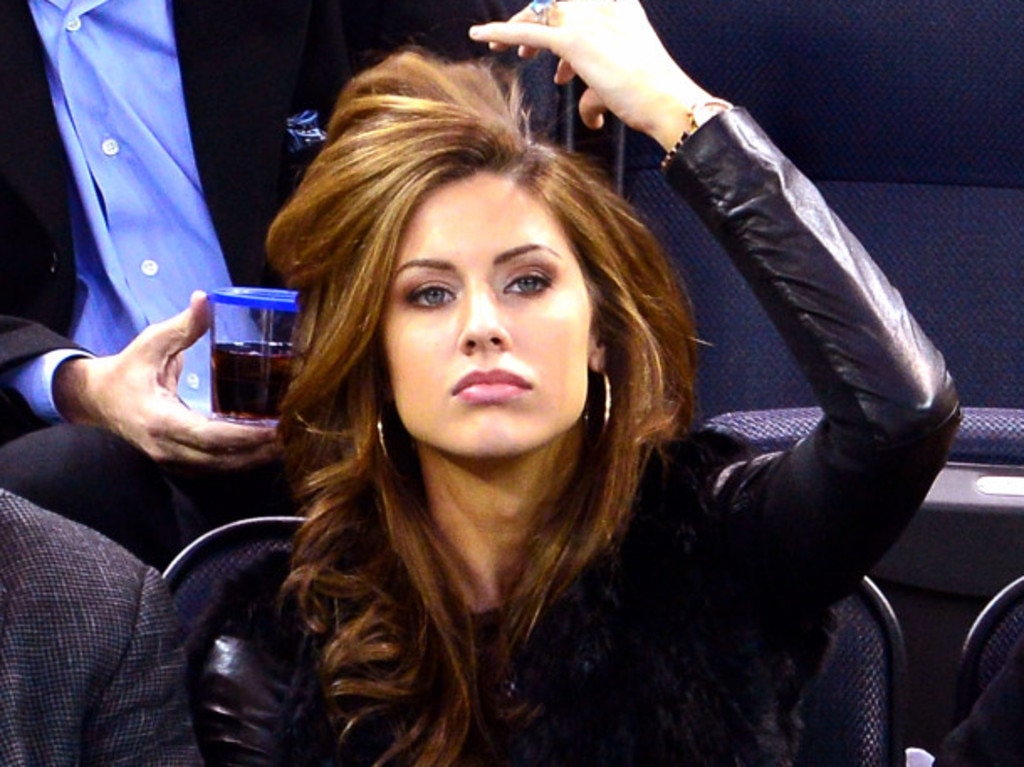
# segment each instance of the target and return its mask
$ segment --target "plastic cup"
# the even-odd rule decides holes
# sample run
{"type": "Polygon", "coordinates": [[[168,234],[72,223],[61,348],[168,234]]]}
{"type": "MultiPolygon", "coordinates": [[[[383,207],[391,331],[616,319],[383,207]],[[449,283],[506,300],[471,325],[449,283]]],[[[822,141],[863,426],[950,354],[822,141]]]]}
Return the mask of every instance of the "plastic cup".
{"type": "Polygon", "coordinates": [[[292,356],[292,335],[297,309],[297,293],[291,290],[241,287],[231,287],[211,291],[208,295],[212,310],[211,345],[211,398],[214,417],[241,423],[275,425],[280,413],[280,403],[288,382],[292,356]]]}

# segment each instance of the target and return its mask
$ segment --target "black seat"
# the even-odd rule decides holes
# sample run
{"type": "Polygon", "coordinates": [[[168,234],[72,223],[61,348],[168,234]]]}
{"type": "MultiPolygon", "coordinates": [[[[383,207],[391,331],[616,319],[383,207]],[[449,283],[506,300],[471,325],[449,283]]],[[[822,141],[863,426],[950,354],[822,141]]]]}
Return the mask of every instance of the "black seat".
{"type": "Polygon", "coordinates": [[[188,633],[219,586],[244,570],[248,565],[270,553],[290,551],[294,534],[302,520],[298,517],[281,516],[243,519],[212,530],[199,537],[180,552],[164,571],[164,577],[171,592],[183,631],[188,633]]]}
{"type": "MultiPolygon", "coordinates": [[[[920,510],[886,556],[870,572],[892,603],[904,629],[908,655],[908,742],[934,750],[943,737],[953,713],[957,668],[964,638],[980,610],[1008,583],[1024,573],[1019,543],[1024,537],[1024,421],[1021,410],[965,407],[963,422],[948,464],[938,476],[920,510]]],[[[722,414],[709,420],[707,426],[741,434],[763,451],[783,450],[810,432],[822,416],[818,408],[794,408],[765,411],[744,411],[722,414]]]]}
{"type": "Polygon", "coordinates": [[[1009,584],[992,599],[981,612],[969,632],[965,641],[957,674],[956,695],[953,723],[958,723],[966,717],[977,699],[1003,666],[1017,642],[1024,637],[1024,576],[1009,584]]]}
{"type": "Polygon", "coordinates": [[[837,627],[834,642],[821,673],[808,692],[803,704],[805,727],[795,767],[904,767],[904,709],[906,659],[902,633],[892,608],[874,583],[866,577],[854,593],[836,606],[837,627]]]}

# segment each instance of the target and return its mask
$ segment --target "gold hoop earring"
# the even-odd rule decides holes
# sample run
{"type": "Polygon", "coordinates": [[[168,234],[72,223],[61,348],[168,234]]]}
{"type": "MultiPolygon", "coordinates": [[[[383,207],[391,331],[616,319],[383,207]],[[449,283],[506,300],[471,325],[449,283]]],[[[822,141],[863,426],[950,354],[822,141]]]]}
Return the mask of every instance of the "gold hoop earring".
{"type": "MultiPolygon", "coordinates": [[[[588,391],[587,404],[584,410],[583,417],[585,428],[592,441],[599,439],[606,429],[610,418],[612,406],[612,396],[610,380],[606,372],[602,371],[601,378],[604,391],[602,417],[602,422],[599,428],[591,426],[590,411],[596,409],[596,403],[592,393],[588,391]]],[[[590,371],[592,380],[597,375],[594,371],[590,371]]]]}
{"type": "Polygon", "coordinates": [[[385,459],[390,460],[390,456],[386,444],[384,432],[384,426],[382,418],[382,415],[379,415],[376,423],[378,440],[384,455],[385,459]]]}
{"type": "Polygon", "coordinates": [[[605,392],[602,430],[602,434],[610,419],[612,407],[612,391],[609,377],[605,371],[602,371],[602,378],[605,392]]]}

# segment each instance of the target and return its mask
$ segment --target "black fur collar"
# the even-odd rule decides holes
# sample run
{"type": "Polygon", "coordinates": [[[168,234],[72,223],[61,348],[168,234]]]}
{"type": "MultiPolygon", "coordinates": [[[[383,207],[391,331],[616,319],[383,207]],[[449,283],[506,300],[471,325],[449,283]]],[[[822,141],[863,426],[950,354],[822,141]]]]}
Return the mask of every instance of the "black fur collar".
{"type": "Polygon", "coordinates": [[[649,469],[629,533],[618,558],[589,571],[540,624],[516,663],[516,683],[525,699],[543,706],[542,717],[512,742],[512,765],[650,767],[790,764],[795,753],[800,723],[795,711],[805,683],[818,668],[827,645],[826,614],[796,620],[771,610],[720,547],[724,511],[712,508],[704,494],[709,473],[738,457],[737,445],[710,435],[683,443],[670,459],[671,473],[656,463],[649,469]]]}
{"type": "MultiPolygon", "coordinates": [[[[796,708],[804,685],[819,666],[827,645],[827,614],[793,620],[767,608],[718,546],[723,520],[703,495],[709,471],[737,457],[736,446],[717,437],[683,442],[666,472],[657,463],[648,471],[630,530],[618,555],[590,569],[543,618],[513,664],[512,695],[540,712],[509,744],[510,767],[557,767],[777,766],[791,763],[800,729],[796,708]]],[[[272,597],[285,574],[285,557],[266,560],[230,588],[215,617],[190,643],[191,658],[201,658],[215,635],[227,633],[251,640],[291,672],[280,737],[282,765],[322,765],[334,741],[327,731],[315,673],[316,651],[294,614],[280,613],[272,597]]],[[[387,727],[369,727],[352,739],[343,765],[370,765],[387,744],[387,727]]]]}

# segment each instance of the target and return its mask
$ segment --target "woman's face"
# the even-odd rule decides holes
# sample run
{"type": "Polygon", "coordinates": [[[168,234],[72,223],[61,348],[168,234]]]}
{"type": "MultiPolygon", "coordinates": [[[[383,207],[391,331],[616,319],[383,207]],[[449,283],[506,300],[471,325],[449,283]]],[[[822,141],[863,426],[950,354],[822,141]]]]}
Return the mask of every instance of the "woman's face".
{"type": "Polygon", "coordinates": [[[553,445],[579,420],[586,398],[588,369],[603,370],[603,351],[592,332],[592,307],[580,265],[560,226],[541,203],[508,179],[486,172],[439,188],[427,196],[411,220],[402,242],[383,322],[384,346],[396,407],[406,429],[416,441],[421,455],[428,450],[448,458],[515,458],[553,445]]]}

